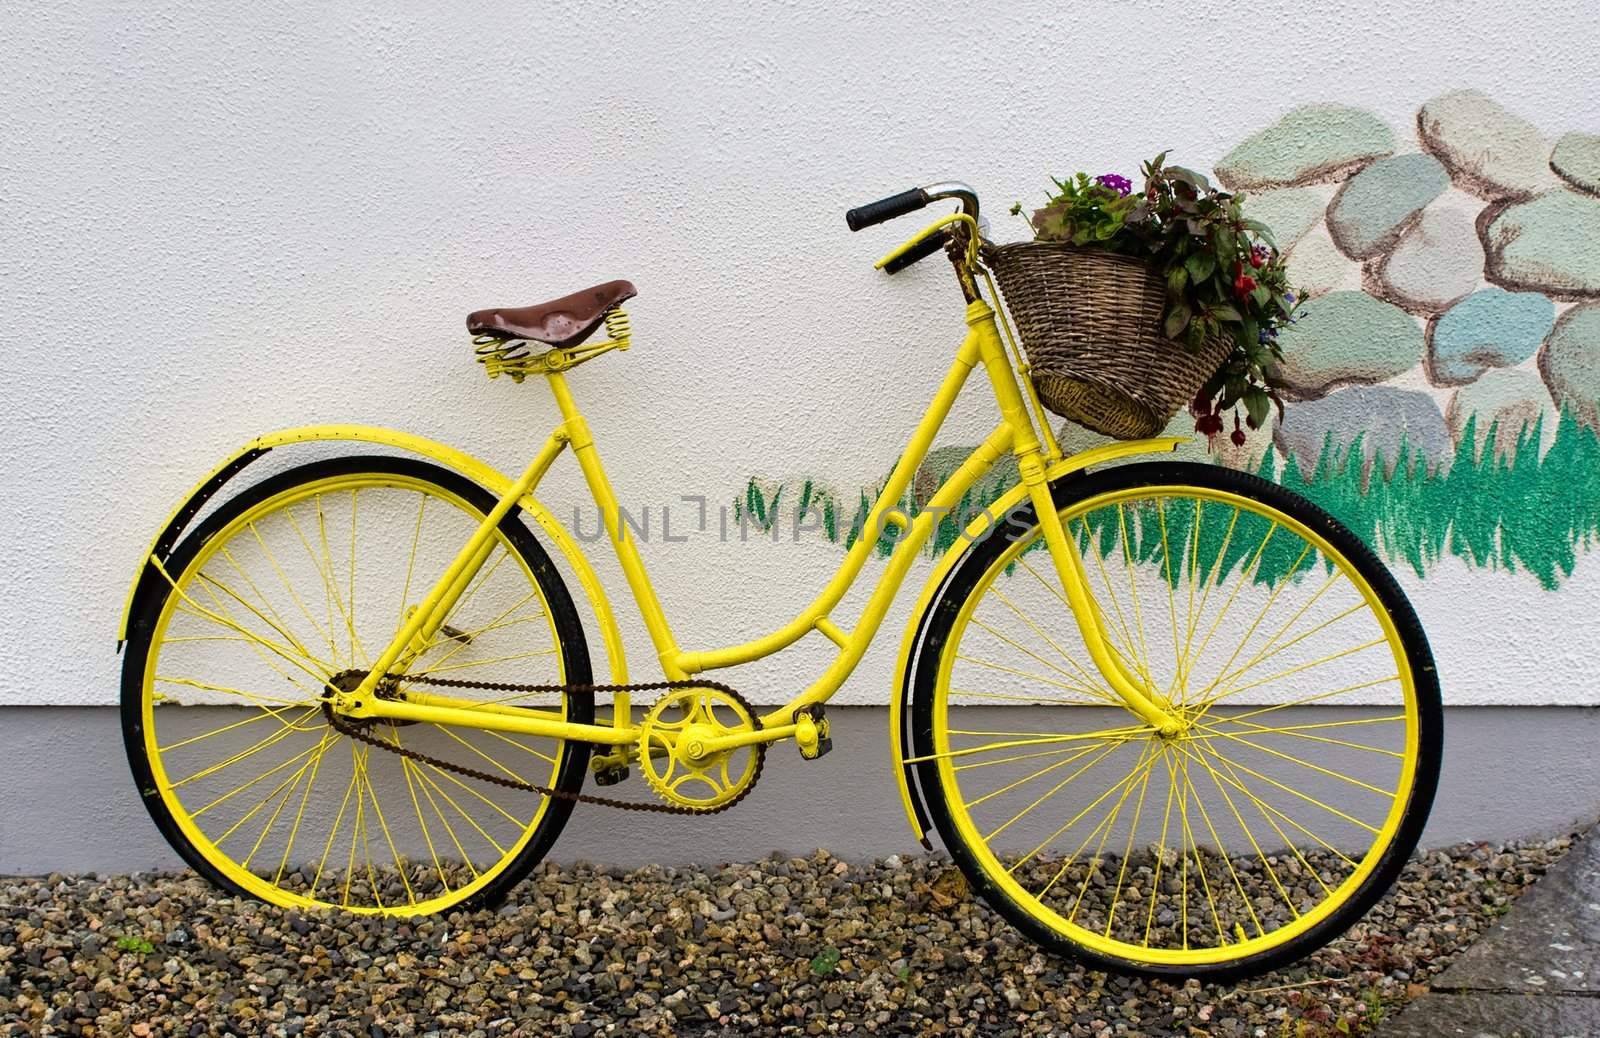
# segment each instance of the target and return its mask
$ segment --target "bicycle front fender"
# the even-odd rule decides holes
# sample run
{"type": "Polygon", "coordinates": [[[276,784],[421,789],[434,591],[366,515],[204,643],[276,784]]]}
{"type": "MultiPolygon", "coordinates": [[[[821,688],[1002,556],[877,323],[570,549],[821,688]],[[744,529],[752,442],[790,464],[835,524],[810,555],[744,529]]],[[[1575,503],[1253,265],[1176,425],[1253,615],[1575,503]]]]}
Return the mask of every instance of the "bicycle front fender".
{"type": "MultiPolygon", "coordinates": [[[[204,478],[181,501],[143,555],[139,573],[129,591],[118,632],[118,650],[127,639],[128,626],[137,604],[157,590],[163,578],[151,558],[166,562],[185,530],[217,492],[252,462],[278,447],[330,441],[375,444],[429,459],[478,483],[497,496],[504,494],[514,481],[488,464],[457,449],[425,437],[387,428],[344,424],[301,426],[260,436],[239,449],[204,478]]],[[[518,504],[556,546],[574,573],[595,617],[609,660],[610,682],[627,683],[624,649],[613,610],[593,569],[570,534],[539,501],[528,494],[518,504]]]]}
{"type": "MultiPolygon", "coordinates": [[[[921,639],[929,609],[969,545],[993,533],[1028,496],[1027,488],[1020,481],[973,519],[939,561],[912,610],[899,651],[890,706],[890,748],[901,799],[909,821],[920,843],[931,850],[927,834],[931,826],[912,767],[905,763],[909,751],[910,667],[915,648],[921,639]]],[[[1045,470],[1046,483],[1099,464],[1141,454],[1170,453],[1188,441],[1189,437],[1163,437],[1112,443],[1064,458],[1045,470]]]]}

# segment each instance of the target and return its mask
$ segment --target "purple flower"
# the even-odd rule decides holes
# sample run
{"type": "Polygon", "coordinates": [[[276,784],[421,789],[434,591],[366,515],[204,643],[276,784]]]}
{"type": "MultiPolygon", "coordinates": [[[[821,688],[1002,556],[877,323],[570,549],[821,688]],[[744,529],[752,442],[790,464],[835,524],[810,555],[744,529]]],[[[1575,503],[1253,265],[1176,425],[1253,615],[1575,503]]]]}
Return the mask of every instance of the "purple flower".
{"type": "Polygon", "coordinates": [[[1118,192],[1119,196],[1126,197],[1131,191],[1131,182],[1125,177],[1112,173],[1099,175],[1095,179],[1095,183],[1118,192]]]}
{"type": "Polygon", "coordinates": [[[1292,304],[1295,302],[1295,295],[1291,292],[1284,292],[1284,298],[1287,303],[1292,304]]]}

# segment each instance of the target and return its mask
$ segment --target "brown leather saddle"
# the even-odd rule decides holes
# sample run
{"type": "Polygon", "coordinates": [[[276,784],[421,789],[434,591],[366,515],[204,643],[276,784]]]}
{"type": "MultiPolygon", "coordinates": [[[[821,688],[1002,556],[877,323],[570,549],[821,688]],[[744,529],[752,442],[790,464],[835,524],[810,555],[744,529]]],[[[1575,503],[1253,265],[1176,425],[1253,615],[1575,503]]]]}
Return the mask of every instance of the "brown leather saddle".
{"type": "Polygon", "coordinates": [[[575,346],[589,337],[603,321],[607,312],[637,294],[635,286],[627,280],[614,280],[537,305],[517,308],[496,308],[476,311],[468,315],[467,326],[471,334],[536,341],[557,348],[575,346]]]}

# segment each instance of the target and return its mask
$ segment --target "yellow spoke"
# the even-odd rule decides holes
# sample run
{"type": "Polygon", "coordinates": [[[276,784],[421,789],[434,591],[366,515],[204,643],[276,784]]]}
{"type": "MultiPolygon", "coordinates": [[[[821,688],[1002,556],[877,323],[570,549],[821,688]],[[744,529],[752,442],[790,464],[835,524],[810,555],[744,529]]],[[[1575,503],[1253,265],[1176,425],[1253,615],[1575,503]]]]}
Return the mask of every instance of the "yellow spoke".
{"type": "Polygon", "coordinates": [[[1363,829],[1375,835],[1381,835],[1381,830],[1365,823],[1298,790],[1294,789],[1258,772],[1220,752],[1216,747],[1207,743],[1205,750],[1235,768],[1245,773],[1363,829]]]}
{"type": "Polygon", "coordinates": [[[262,637],[229,618],[210,611],[190,597],[167,573],[162,563],[153,554],[149,559],[167,581],[172,591],[194,614],[235,632],[261,645],[312,676],[321,685],[329,675],[327,671],[318,671],[311,668],[291,649],[262,637]]]}
{"type": "Polygon", "coordinates": [[[1091,688],[1095,683],[1094,679],[1084,667],[1053,639],[1030,617],[1001,592],[998,587],[991,585],[990,591],[1037,634],[1040,638],[1067,662],[1091,688]]]}
{"type": "Polygon", "coordinates": [[[328,858],[338,833],[351,796],[355,789],[355,776],[352,770],[352,776],[336,816],[334,825],[330,831],[308,896],[315,899],[328,858]]]}
{"type": "Polygon", "coordinates": [[[424,796],[429,802],[462,859],[475,878],[480,875],[475,865],[461,843],[453,827],[435,799],[429,787],[433,784],[422,774],[421,769],[408,758],[402,758],[407,770],[415,779],[424,796]]]}
{"type": "Polygon", "coordinates": [[[282,721],[282,714],[302,704],[297,703],[273,708],[264,708],[246,719],[228,724],[165,746],[157,746],[157,752],[164,754],[183,747],[254,723],[269,717],[278,720],[281,726],[300,729],[294,724],[282,721]]]}
{"type": "MultiPolygon", "coordinates": [[[[1012,639],[1001,633],[981,620],[973,616],[971,623],[987,632],[996,638],[1004,642],[1068,680],[1072,680],[1074,676],[1038,654],[1022,646],[1012,639]]],[[[1077,689],[1087,695],[1095,695],[1094,690],[1087,688],[1077,689]]]]}
{"type": "MultiPolygon", "coordinates": [[[[1195,653],[1196,657],[1203,654],[1211,639],[1227,615],[1241,590],[1253,581],[1265,548],[1278,528],[1274,522],[1268,529],[1267,533],[1246,565],[1242,567],[1222,608],[1195,653]]],[[[1219,555],[1219,567],[1223,563],[1219,555]]]]}
{"type": "Polygon", "coordinates": [[[295,815],[286,845],[273,880],[274,886],[279,883],[287,866],[303,820],[305,809],[316,781],[322,759],[326,752],[325,746],[318,753],[295,815]]]}
{"type": "MultiPolygon", "coordinates": [[[[231,790],[219,796],[201,808],[190,813],[191,820],[197,818],[281,771],[292,766],[316,751],[317,747],[311,746],[231,790]]],[[[220,770],[229,764],[237,762],[260,750],[256,750],[237,758],[216,766],[171,787],[175,789],[179,785],[193,781],[202,775],[220,770]]]]}
{"type": "MultiPolygon", "coordinates": [[[[1188,677],[1199,651],[1194,647],[1193,639],[1205,614],[1211,592],[1217,585],[1234,534],[1242,513],[1240,507],[1235,505],[1221,545],[1206,573],[1204,590],[1197,611],[1193,604],[1193,582],[1195,575],[1191,570],[1190,602],[1191,606],[1190,624],[1186,633],[1184,657],[1179,688],[1185,691],[1181,702],[1186,705],[1188,677]]],[[[1200,512],[1201,502],[1196,500],[1196,523],[1194,533],[1194,561],[1197,565],[1200,539],[1202,531],[1200,524],[1200,512]]]]}
{"type": "Polygon", "coordinates": [[[352,755],[352,782],[357,794],[355,819],[352,828],[349,852],[341,902],[342,906],[348,907],[352,883],[354,878],[354,869],[357,840],[364,834],[364,824],[365,798],[361,794],[361,778],[362,774],[361,751],[353,740],[350,744],[352,755]]]}
{"type": "Polygon", "coordinates": [[[1167,764],[1169,773],[1168,794],[1163,816],[1162,830],[1157,843],[1156,862],[1150,887],[1150,896],[1146,922],[1142,940],[1143,946],[1148,947],[1161,890],[1161,872],[1164,865],[1164,859],[1174,797],[1176,792],[1176,782],[1171,779],[1171,766],[1166,744],[1160,744],[1162,762],[1167,764]]]}
{"type": "MultiPolygon", "coordinates": [[[[293,772],[256,801],[253,805],[226,830],[211,842],[218,847],[275,798],[280,798],[279,811],[298,784],[299,779],[303,777],[309,769],[321,744],[310,748],[302,754],[306,759],[299,769],[293,772]]],[[[248,869],[250,857],[241,862],[241,867],[248,869]]],[[[283,764],[267,773],[269,775],[283,768],[283,764]]],[[[253,780],[249,785],[254,785],[258,780],[253,780]]],[[[296,763],[292,760],[285,765],[296,763]]],[[[274,812],[273,819],[277,818],[274,812]]],[[[266,836],[263,832],[262,839],[266,836]]]]}
{"type": "MultiPolygon", "coordinates": [[[[1202,890],[1206,898],[1219,938],[1218,946],[1227,945],[1228,938],[1220,920],[1215,898],[1211,890],[1204,866],[1204,859],[1190,823],[1187,807],[1192,785],[1188,776],[1188,760],[1183,760],[1178,763],[1183,785],[1180,797],[1180,810],[1183,828],[1188,844],[1194,855],[1196,870],[1199,874],[1202,890]]],[[[1188,947],[1187,923],[1185,921],[1184,948],[1188,947]]],[[[1185,918],[1187,915],[1187,892],[1184,898],[1185,918]]],[[[1187,856],[1185,867],[1187,871],[1187,856]]]]}
{"type": "MultiPolygon", "coordinates": [[[[245,870],[249,869],[251,861],[276,824],[278,818],[289,801],[293,799],[294,790],[298,787],[300,779],[306,776],[308,772],[313,773],[327,747],[332,741],[330,735],[325,733],[314,754],[295,775],[291,784],[259,835],[250,852],[240,864],[245,870]]],[[[221,837],[215,843],[221,844],[221,837]]]]}
{"type": "MultiPolygon", "coordinates": [[[[510,814],[502,807],[479,791],[467,785],[450,772],[424,762],[426,769],[448,780],[461,789],[471,794],[497,812],[520,830],[525,827],[525,823],[510,814]]],[[[475,830],[503,856],[506,850],[485,831],[471,815],[464,811],[444,789],[426,775],[420,772],[420,776],[426,781],[472,825],[475,830]]]]}
{"type": "MultiPolygon", "coordinates": [[[[1292,915],[1298,918],[1300,913],[1273,870],[1268,859],[1232,798],[1223,786],[1217,772],[1203,757],[1195,758],[1205,768],[1259,859],[1264,870],[1292,915]]],[[[1260,935],[1264,936],[1265,932],[1246,892],[1240,883],[1239,888],[1241,897],[1245,902],[1260,935]]],[[[1238,884],[1238,878],[1230,859],[1229,868],[1238,884]]]]}
{"type": "Polygon", "coordinates": [[[1323,767],[1271,748],[1257,744],[1239,735],[1217,730],[1214,734],[1192,736],[1197,740],[1209,741],[1214,738],[1225,738],[1323,775],[1343,781],[1392,800],[1395,794],[1339,771],[1323,767]]]}
{"type": "MultiPolygon", "coordinates": [[[[1168,592],[1174,659],[1174,681],[1181,680],[1182,665],[1180,641],[1178,631],[1179,627],[1176,612],[1176,584],[1172,570],[1172,560],[1164,509],[1164,497],[1155,497],[1163,554],[1163,578],[1168,592]]],[[[1169,696],[1173,689],[1169,688],[1169,696]]]]}
{"type": "Polygon", "coordinates": [[[404,624],[409,606],[409,590],[413,577],[424,513],[429,499],[429,494],[419,492],[419,506],[401,594],[399,611],[396,626],[400,627],[404,624]]]}
{"type": "MultiPolygon", "coordinates": [[[[451,891],[429,830],[417,791],[417,784],[413,779],[411,772],[411,761],[403,755],[400,759],[402,771],[424,841],[428,849],[430,858],[442,885],[447,893],[451,891]]],[[[389,738],[391,743],[397,750],[401,748],[398,730],[391,724],[389,738]]],[[[425,495],[422,500],[427,500],[425,495]]]]}
{"type": "MultiPolygon", "coordinates": [[[[219,547],[219,552],[234,569],[271,615],[271,621],[258,612],[262,619],[279,632],[296,647],[304,651],[307,656],[314,658],[301,641],[292,634],[287,623],[265,594],[233,555],[228,546],[225,544],[219,547]]],[[[241,604],[251,607],[240,598],[241,604]]]]}
{"type": "MultiPolygon", "coordinates": [[[[337,658],[340,654],[336,642],[332,637],[334,604],[338,594],[337,588],[331,572],[331,561],[324,566],[324,555],[319,555],[302,528],[291,506],[286,504],[281,511],[294,529],[306,552],[309,559],[323,581],[326,628],[330,635],[330,647],[337,658]]],[[[348,622],[344,616],[342,600],[339,604],[340,617],[348,622]]],[[[321,518],[320,499],[318,509],[319,522],[321,518]]],[[[350,662],[355,662],[353,652],[350,662]]]]}
{"type": "MultiPolygon", "coordinates": [[[[1320,874],[1302,854],[1293,840],[1277,823],[1272,814],[1276,810],[1255,795],[1240,781],[1230,765],[1219,759],[1218,763],[1228,772],[1230,784],[1251,802],[1258,812],[1294,855],[1304,869],[1322,888],[1325,895],[1331,895],[1332,891],[1322,879],[1320,874]]],[[[1314,840],[1321,842],[1318,838],[1284,815],[1285,820],[1299,828],[1314,840]]],[[[1209,762],[1201,761],[1210,769],[1209,762]]]]}
{"type": "MultiPolygon", "coordinates": [[[[1026,560],[1022,555],[1018,555],[1015,561],[1056,597],[1070,613],[1072,608],[1069,600],[1060,586],[1059,579],[1053,584],[1045,580],[1026,560]]],[[[1101,625],[1106,634],[1106,644],[1121,658],[1137,669],[1137,664],[1132,659],[1130,653],[1124,651],[1112,636],[1114,632],[1102,621],[1101,625]]],[[[1093,595],[1089,595],[1089,600],[1102,620],[1106,618],[1104,612],[1093,595]]],[[[1095,678],[1085,670],[1084,676],[1091,684],[1095,684],[1095,678]]],[[[1111,692],[1105,691],[1100,694],[1110,698],[1111,692]]],[[[1064,526],[1064,530],[1071,536],[1069,527],[1064,526]]],[[[1120,698],[1115,700],[1118,705],[1122,705],[1120,698]]],[[[1068,544],[1075,550],[1075,546],[1068,544]]]]}
{"type": "Polygon", "coordinates": [[[964,653],[957,653],[957,660],[1031,680],[1096,700],[1104,698],[1105,693],[1060,681],[1042,675],[971,656],[964,653]]]}
{"type": "Polygon", "coordinates": [[[257,528],[253,521],[249,526],[250,531],[292,598],[315,630],[326,638],[328,644],[330,657],[337,660],[337,650],[334,643],[330,627],[325,627],[319,624],[299,594],[294,588],[293,584],[257,528]]]}
{"type": "MultiPolygon", "coordinates": [[[[1036,855],[1107,799],[1123,789],[1130,788],[1139,781],[1141,768],[1150,766],[1145,761],[1145,755],[1149,752],[1147,747],[1141,751],[1141,764],[1136,765],[1128,774],[1114,783],[1064,824],[1049,835],[1034,848],[1006,870],[1012,874],[1025,863],[1036,855]]],[[[1102,827],[1103,822],[1095,826],[1036,897],[1041,901],[1046,894],[1073,863],[1086,845],[1102,827]]]]}
{"type": "Polygon", "coordinates": [[[955,772],[1026,760],[1057,756],[1063,753],[1073,752],[1076,748],[1070,744],[1059,748],[1023,754],[1013,755],[994,759],[963,764],[953,766],[951,770],[955,772]]]}
{"type": "MultiPolygon", "coordinates": [[[[1290,585],[1292,576],[1299,568],[1312,549],[1311,543],[1307,542],[1301,553],[1272,590],[1262,608],[1256,617],[1250,624],[1227,660],[1219,670],[1217,677],[1201,691],[1197,697],[1203,701],[1207,694],[1226,680],[1230,669],[1267,615],[1284,589],[1290,585]]],[[[1241,669],[1240,674],[1248,670],[1250,666],[1254,665],[1254,661],[1241,669]]]]}
{"type": "Polygon", "coordinates": [[[497,759],[479,748],[446,726],[435,723],[429,723],[431,727],[441,732],[470,751],[477,756],[511,779],[521,782],[527,781],[523,776],[513,771],[497,759]]]}
{"type": "MultiPolygon", "coordinates": [[[[1200,816],[1205,822],[1206,832],[1211,832],[1211,840],[1216,841],[1216,850],[1222,858],[1222,864],[1227,865],[1227,875],[1231,876],[1239,899],[1245,902],[1245,912],[1250,913],[1250,922],[1256,924],[1256,937],[1267,937],[1267,931],[1261,923],[1261,916],[1256,915],[1256,906],[1250,899],[1250,891],[1246,891],[1245,884],[1238,876],[1238,870],[1234,866],[1234,858],[1222,844],[1222,838],[1216,831],[1216,825],[1211,824],[1211,812],[1206,810],[1200,790],[1195,790],[1195,802],[1200,810],[1200,816]]],[[[1244,819],[1238,815],[1238,809],[1234,807],[1234,801],[1229,800],[1226,805],[1234,809],[1234,814],[1252,846],[1256,846],[1256,841],[1244,819]]],[[[1267,863],[1267,855],[1262,853],[1261,864],[1267,867],[1267,875],[1272,875],[1272,870],[1267,863]]],[[[1216,772],[1207,765],[1205,770],[1211,772],[1211,780],[1216,783],[1216,772]]],[[[1227,801],[1227,793],[1222,793],[1222,798],[1227,801]]],[[[1277,876],[1271,876],[1275,884],[1278,880],[1277,876]]],[[[1256,853],[1261,854],[1261,848],[1256,848],[1256,853]]]]}
{"type": "Polygon", "coordinates": [[[157,675],[151,680],[165,683],[242,697],[265,710],[270,708],[264,704],[278,704],[282,707],[304,707],[306,699],[288,699],[200,681],[186,678],[179,678],[157,675]]]}
{"type": "Polygon", "coordinates": [[[1037,769],[1024,777],[971,801],[964,801],[962,807],[969,809],[979,805],[995,797],[1011,791],[1037,778],[1050,773],[1061,767],[1064,767],[1106,745],[1106,741],[1099,741],[1081,749],[1077,749],[1071,756],[1037,769]]]}
{"type": "Polygon", "coordinates": [[[1206,702],[1205,709],[1209,710],[1215,703],[1238,694],[1308,670],[1322,665],[1340,660],[1366,650],[1386,644],[1388,639],[1381,636],[1373,640],[1285,670],[1246,685],[1236,686],[1224,692],[1214,696],[1206,702]]]}
{"type": "MultiPolygon", "coordinates": [[[[1120,899],[1120,894],[1126,880],[1127,870],[1150,782],[1156,761],[1165,753],[1160,742],[1152,742],[1147,749],[1155,751],[1149,766],[1145,769],[1140,791],[1119,866],[1117,882],[1108,909],[1106,926],[1103,935],[1109,939],[1114,925],[1115,915],[1120,899]]],[[[1153,890],[1150,896],[1154,898],[1156,894],[1153,890]]]]}
{"type": "MultiPolygon", "coordinates": [[[[992,842],[995,837],[1034,809],[1065,786],[1091,769],[1120,746],[1122,742],[1116,742],[1100,751],[1098,755],[1014,815],[999,827],[984,836],[985,843],[992,842]]],[[[1025,857],[1014,865],[1009,871],[1013,871],[1028,859],[1025,857]]]]}
{"type": "MultiPolygon", "coordinates": [[[[1292,728],[1275,728],[1244,721],[1244,726],[1249,729],[1251,734],[1279,734],[1306,740],[1385,755],[1404,760],[1404,755],[1399,752],[1366,744],[1331,738],[1305,734],[1292,728]]],[[[1200,727],[1223,735],[1221,729],[1216,729],[1213,725],[1201,723],[1200,727]]],[[[1405,720],[1402,715],[1396,720],[1405,720]]],[[[1225,717],[1217,720],[1230,720],[1225,717]]]]}
{"type": "MultiPolygon", "coordinates": [[[[256,640],[245,639],[254,654],[268,667],[292,685],[309,695],[317,694],[291,672],[285,669],[273,655],[263,649],[263,644],[256,640]]],[[[229,622],[235,624],[240,631],[247,630],[233,615],[224,602],[206,582],[211,579],[202,573],[197,575],[197,580],[213,603],[220,611],[220,615],[229,622]]],[[[306,658],[310,659],[321,667],[327,667],[324,662],[306,654],[306,658]]]]}
{"type": "Polygon", "coordinates": [[[1091,741],[1105,741],[1107,736],[1124,741],[1136,735],[1147,733],[1149,729],[1138,726],[1128,726],[1122,728],[1083,733],[1069,733],[995,742],[976,747],[970,747],[904,758],[904,763],[916,763],[938,759],[947,759],[1004,749],[1063,743],[1091,741]]]}
{"type": "Polygon", "coordinates": [[[297,727],[298,723],[316,711],[317,706],[305,707],[302,714],[295,719],[295,723],[281,727],[245,749],[218,763],[207,767],[177,782],[170,783],[168,789],[175,790],[191,782],[210,776],[275,744],[294,732],[304,730],[297,727]]]}
{"type": "MultiPolygon", "coordinates": [[[[1270,652],[1261,654],[1233,673],[1222,673],[1202,692],[1202,696],[1229,681],[1236,679],[1266,660],[1278,655],[1289,648],[1350,616],[1367,609],[1366,601],[1361,601],[1335,616],[1321,623],[1293,639],[1278,646],[1270,652]]],[[[1206,705],[1231,693],[1237,689],[1230,687],[1209,700],[1205,700],[1206,705]]]]}
{"type": "Polygon", "coordinates": [[[539,758],[552,766],[556,764],[555,758],[522,743],[508,736],[504,733],[490,729],[480,729],[483,733],[493,737],[539,758]]]}
{"type": "Polygon", "coordinates": [[[1139,669],[1142,675],[1151,686],[1155,685],[1148,668],[1149,664],[1149,652],[1143,625],[1141,599],[1137,589],[1132,553],[1129,544],[1124,504],[1118,500],[1117,507],[1122,551],[1128,578],[1140,653],[1139,669]]]}
{"type": "Polygon", "coordinates": [[[397,849],[390,830],[383,815],[375,788],[364,768],[364,779],[367,791],[384,837],[407,895],[409,903],[414,905],[417,900],[416,895],[411,886],[406,871],[404,860],[397,849]]]}
{"type": "MultiPolygon", "coordinates": [[[[1094,536],[1089,529],[1086,518],[1080,516],[1079,523],[1083,530],[1089,551],[1093,555],[1102,578],[1102,582],[1113,605],[1122,635],[1121,645],[1127,648],[1125,652],[1119,651],[1120,655],[1131,664],[1148,685],[1153,686],[1153,682],[1140,661],[1136,658],[1133,650],[1134,640],[1118,598],[1112,588],[1110,578],[1103,559],[1096,546],[1094,536]]],[[[1096,603],[1099,614],[1105,616],[1103,607],[1099,607],[1096,599],[1091,594],[1090,599],[1096,603]]],[[[1107,627],[1108,643],[1114,641],[1110,637],[1111,631],[1107,627]]],[[[1076,551],[1076,543],[1070,543],[1069,547],[1076,551]]]]}
{"type": "MultiPolygon", "coordinates": [[[[1279,639],[1344,575],[1342,571],[1336,569],[1307,601],[1303,603],[1289,619],[1275,631],[1255,657],[1233,674],[1219,677],[1209,688],[1215,687],[1224,680],[1230,679],[1246,672],[1269,656],[1268,649],[1271,655],[1275,655],[1320,629],[1316,628],[1275,649],[1279,639]]],[[[1286,582],[1280,584],[1280,588],[1286,586],[1286,582]]]]}
{"type": "Polygon", "coordinates": [[[345,623],[350,640],[351,659],[360,661],[365,666],[369,661],[356,633],[353,612],[353,602],[350,603],[351,608],[347,609],[336,580],[331,547],[328,539],[326,518],[322,505],[322,494],[314,495],[321,546],[328,579],[328,589],[345,623]]]}
{"type": "MultiPolygon", "coordinates": [[[[1338,696],[1399,680],[1399,674],[1388,676],[1326,692],[1314,694],[1291,702],[1253,709],[1244,713],[1228,716],[1227,720],[1235,721],[1324,700],[1338,696]]],[[[1209,711],[1205,716],[1210,716],[1209,711]]],[[[1214,715],[1220,717],[1225,715],[1214,715]]]]}
{"type": "MultiPolygon", "coordinates": [[[[1106,842],[1123,807],[1135,786],[1141,784],[1142,778],[1147,778],[1155,763],[1155,757],[1150,756],[1150,746],[1146,745],[1141,751],[1140,759],[1124,785],[1121,794],[1103,819],[1095,827],[1084,841],[1084,845],[1098,832],[1099,840],[1091,860],[1087,862],[1082,883],[1066,920],[1073,924],[1092,877],[1102,861],[1106,842]]],[[[1071,865],[1084,847],[1080,846],[1038,895],[1041,900],[1071,865]]],[[[1114,901],[1110,910],[1114,911],[1114,901]]]]}
{"type": "MultiPolygon", "coordinates": [[[[428,665],[429,670],[445,662],[464,649],[480,634],[485,633],[510,614],[537,596],[538,591],[532,591],[492,619],[477,631],[446,636],[446,640],[452,640],[458,643],[443,656],[428,665]]],[[[463,604],[459,600],[451,611],[458,616],[463,604]]],[[[426,652],[443,642],[435,642],[422,651],[426,652]]]]}

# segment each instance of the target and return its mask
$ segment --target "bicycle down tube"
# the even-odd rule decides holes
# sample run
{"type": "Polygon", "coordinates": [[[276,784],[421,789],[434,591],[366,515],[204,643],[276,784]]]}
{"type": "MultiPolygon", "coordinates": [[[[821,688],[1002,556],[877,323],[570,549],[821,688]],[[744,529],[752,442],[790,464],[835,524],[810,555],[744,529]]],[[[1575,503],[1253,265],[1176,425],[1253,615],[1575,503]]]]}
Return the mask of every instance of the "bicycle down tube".
{"type": "Polygon", "coordinates": [[[678,646],[635,542],[620,519],[619,506],[587,424],[560,370],[544,372],[564,419],[517,481],[510,486],[354,691],[336,694],[337,709],[352,716],[457,724],[615,745],[630,743],[636,734],[620,711],[610,725],[569,723],[553,712],[521,709],[485,710],[483,704],[437,695],[408,693],[404,700],[376,697],[377,686],[388,674],[403,673],[407,656],[430,639],[487,556],[493,533],[518,500],[532,491],[562,450],[572,447],[667,678],[675,680],[768,657],[817,630],[841,650],[829,667],[803,692],[761,718],[764,738],[781,739],[792,733],[795,710],[827,701],[854,669],[877,632],[916,555],[940,521],[1009,449],[1017,456],[1023,484],[1040,520],[1049,551],[1089,653],[1107,683],[1139,718],[1165,733],[1178,724],[1116,654],[1087,588],[1082,559],[1055,511],[1038,440],[998,331],[994,310],[980,298],[967,305],[968,331],[935,396],[870,511],[865,528],[836,573],[812,603],[784,627],[751,642],[713,650],[687,652],[678,646]],[[913,520],[898,506],[973,368],[982,363],[1002,414],[1002,422],[946,480],[913,520]],[[853,630],[843,630],[829,615],[859,576],[877,540],[872,534],[892,526],[901,531],[893,552],[853,630]]]}

